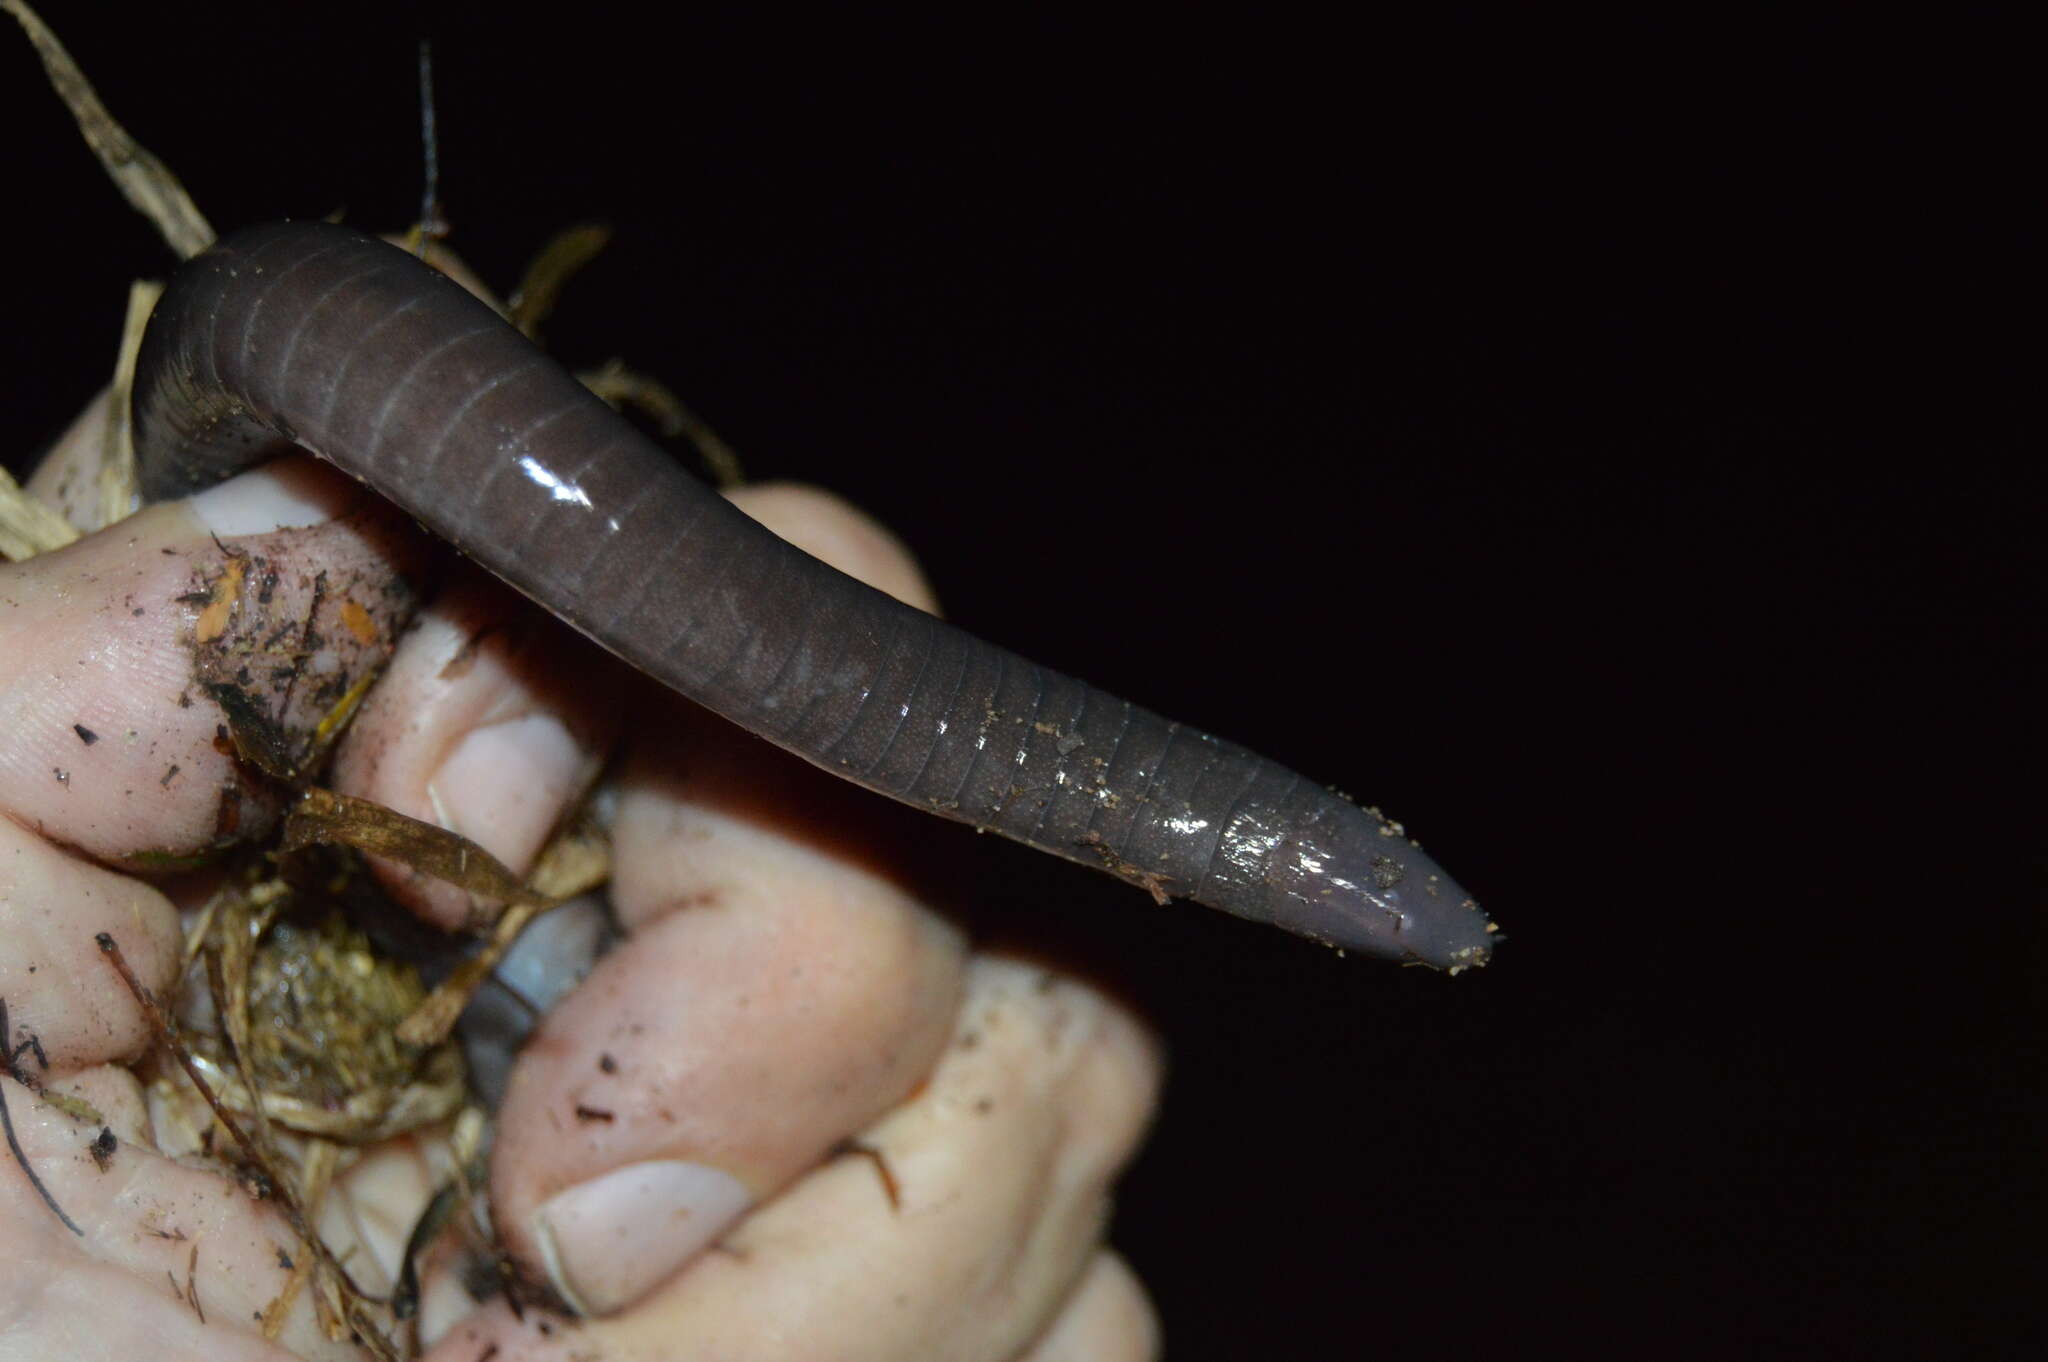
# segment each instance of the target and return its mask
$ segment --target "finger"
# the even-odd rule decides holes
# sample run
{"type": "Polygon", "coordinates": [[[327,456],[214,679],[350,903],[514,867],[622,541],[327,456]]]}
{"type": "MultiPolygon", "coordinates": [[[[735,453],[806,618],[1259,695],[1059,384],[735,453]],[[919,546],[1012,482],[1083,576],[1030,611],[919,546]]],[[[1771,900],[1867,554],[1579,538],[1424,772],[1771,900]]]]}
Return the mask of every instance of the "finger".
{"type": "Polygon", "coordinates": [[[0,727],[10,738],[0,753],[0,813],[95,857],[140,868],[178,868],[261,831],[276,814],[277,790],[237,759],[233,737],[253,739],[277,762],[308,762],[323,721],[383,662],[412,607],[417,548],[404,522],[358,487],[301,460],[240,479],[191,500],[150,508],[109,531],[0,573],[0,727]]]}
{"type": "Polygon", "coordinates": [[[703,741],[680,753],[674,740],[649,744],[623,774],[616,824],[614,901],[633,934],[544,1023],[522,1055],[502,1111],[494,1164],[494,1217],[506,1241],[567,1300],[589,1314],[617,1310],[694,1255],[733,1220],[818,1161],[832,1146],[902,1100],[923,1078],[944,1042],[957,999],[962,940],[883,872],[809,840],[801,828],[768,826],[704,800],[738,772],[821,801],[838,796],[830,778],[746,744],[703,741]]]}
{"type": "Polygon", "coordinates": [[[132,1070],[112,1063],[61,1074],[53,1072],[44,1079],[45,1092],[55,1092],[75,1104],[73,1108],[87,1114],[96,1113],[100,1121],[120,1142],[154,1148],[154,1132],[146,1095],[132,1070]]]}
{"type": "MultiPolygon", "coordinates": [[[[820,836],[874,801],[681,706],[655,710],[635,727],[614,821],[613,903],[633,939],[551,1016],[525,1055],[500,1116],[493,1203],[504,1238],[563,1297],[592,1314],[618,1309],[689,1259],[734,1219],[812,1165],[832,1146],[900,1101],[926,1074],[949,1029],[963,954],[958,934],[922,909],[868,842],[820,836]]],[[[745,505],[777,528],[928,601],[913,566],[872,523],[813,491],[772,488],[747,495],[745,505]]]]}
{"type": "Polygon", "coordinates": [[[127,1141],[94,1144],[98,1127],[76,1123],[9,1079],[0,1078],[0,1088],[23,1158],[0,1160],[0,1240],[9,1247],[9,1271],[0,1274],[0,1310],[9,1343],[23,1345],[22,1357],[201,1357],[242,1362],[281,1362],[290,1356],[346,1361],[366,1355],[351,1344],[330,1341],[316,1319],[311,1292],[299,1293],[273,1345],[262,1337],[261,1317],[288,1282],[300,1248],[271,1208],[211,1172],[186,1167],[127,1141]],[[65,1224],[28,1182],[31,1168],[75,1230],[65,1224]],[[91,1351],[76,1352],[83,1336],[91,1351]]]}
{"type": "Polygon", "coordinates": [[[734,505],[787,541],[864,582],[922,610],[938,614],[937,597],[904,543],[885,527],[835,494],[806,484],[766,483],[737,488],[726,494],[734,505]]]}
{"type": "Polygon", "coordinates": [[[181,939],[175,910],[161,894],[142,883],[75,859],[4,819],[0,819],[0,997],[9,1018],[8,1049],[34,1042],[17,1063],[61,1073],[141,1055],[153,1035],[138,1003],[112,972],[95,940],[102,933],[114,938],[144,985],[161,994],[179,971],[181,939]]]}
{"type": "Polygon", "coordinates": [[[73,527],[88,533],[102,527],[102,499],[98,471],[105,462],[112,389],[101,389],[38,463],[23,486],[30,494],[62,515],[73,527]]]}
{"type": "MultiPolygon", "coordinates": [[[[463,835],[522,876],[594,780],[618,730],[620,669],[556,621],[482,573],[463,571],[409,632],[339,748],[333,777],[337,788],[463,835]]],[[[380,859],[379,874],[397,897],[426,919],[451,930],[472,919],[479,906],[466,891],[380,859]]]]}
{"type": "Polygon", "coordinates": [[[1158,1318],[1138,1278],[1119,1254],[1100,1249],[1050,1327],[1020,1357],[1017,1362],[1151,1362],[1160,1355],[1161,1343],[1158,1318]]]}
{"type": "Polygon", "coordinates": [[[499,1362],[560,1361],[580,1354],[632,1360],[754,1362],[794,1357],[830,1357],[842,1362],[942,1356],[953,1362],[1007,1362],[1047,1335],[1092,1260],[1108,1211],[1108,1186],[1141,1137],[1158,1086],[1159,1056],[1139,1026],[1095,993],[1019,964],[981,962],[944,1059],[925,1088],[861,1137],[887,1168],[898,1205],[873,1160],[849,1155],[821,1168],[729,1230],[717,1247],[623,1314],[567,1326],[529,1309],[523,1322],[500,1302],[451,1331],[433,1356],[466,1360],[495,1345],[499,1362]]]}
{"type": "Polygon", "coordinates": [[[360,1350],[329,1341],[306,1296],[285,1319],[279,1346],[251,1326],[288,1278],[294,1237],[236,1184],[153,1154],[149,1107],[133,1077],[100,1062],[133,1057],[150,1039],[137,1004],[99,952],[96,936],[112,938],[144,987],[167,996],[181,955],[175,911],[157,891],[64,853],[29,828],[106,859],[155,868],[186,862],[260,830],[274,804],[268,784],[248,774],[221,738],[227,702],[281,754],[307,741],[336,698],[373,671],[409,607],[396,567],[411,561],[402,524],[329,475],[284,471],[137,516],[117,530],[4,572],[0,600],[0,716],[11,738],[0,758],[0,953],[0,1001],[7,1001],[15,1070],[67,1105],[63,1115],[14,1082],[0,1082],[13,1135],[0,1201],[0,1232],[21,1265],[0,1288],[10,1338],[37,1356],[164,1355],[280,1359],[288,1355],[358,1358],[360,1350]],[[272,533],[284,523],[315,526],[304,533],[272,533]]]}

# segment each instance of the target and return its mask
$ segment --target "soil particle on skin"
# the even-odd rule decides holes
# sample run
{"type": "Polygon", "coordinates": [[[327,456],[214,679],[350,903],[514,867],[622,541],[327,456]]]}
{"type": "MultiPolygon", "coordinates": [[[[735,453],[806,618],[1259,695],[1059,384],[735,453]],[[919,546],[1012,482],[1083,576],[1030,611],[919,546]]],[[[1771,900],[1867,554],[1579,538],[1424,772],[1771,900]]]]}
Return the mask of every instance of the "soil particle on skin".
{"type": "Polygon", "coordinates": [[[108,1170],[119,1142],[110,1128],[103,1126],[98,1135],[88,1146],[88,1151],[99,1171],[104,1172],[108,1170]]]}
{"type": "Polygon", "coordinates": [[[177,599],[198,610],[191,637],[195,688],[218,705],[226,716],[237,756],[290,785],[311,777],[342,715],[385,663],[417,605],[418,591],[403,569],[413,557],[393,534],[394,524],[374,515],[343,518],[312,529],[215,542],[177,599]]]}

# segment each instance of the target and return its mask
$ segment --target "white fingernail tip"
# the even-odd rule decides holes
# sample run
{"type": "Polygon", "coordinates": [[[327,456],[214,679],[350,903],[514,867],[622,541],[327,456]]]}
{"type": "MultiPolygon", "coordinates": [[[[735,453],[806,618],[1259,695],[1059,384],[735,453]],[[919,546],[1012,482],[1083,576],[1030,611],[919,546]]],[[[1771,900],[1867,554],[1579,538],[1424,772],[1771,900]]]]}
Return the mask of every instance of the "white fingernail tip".
{"type": "Polygon", "coordinates": [[[684,1161],[658,1160],[627,1165],[556,1194],[533,1213],[532,1227],[549,1279],[563,1299],[582,1316],[605,1315],[627,1306],[695,1256],[753,1204],[745,1185],[721,1169],[684,1161]]]}
{"type": "Polygon", "coordinates": [[[561,817],[562,807],[576,791],[588,755],[557,717],[537,713],[492,724],[468,734],[438,769],[429,785],[428,796],[445,827],[469,836],[506,862],[519,863],[535,850],[561,817]]]}
{"type": "Polygon", "coordinates": [[[421,1346],[431,1348],[466,1318],[476,1312],[477,1304],[463,1287],[457,1272],[446,1272],[430,1277],[422,1289],[418,1307],[417,1324],[421,1346]]]}
{"type": "Polygon", "coordinates": [[[323,524],[340,514],[360,491],[331,470],[309,457],[277,460],[259,470],[230,479],[193,496],[187,504],[213,534],[224,536],[249,535],[323,524]]]}

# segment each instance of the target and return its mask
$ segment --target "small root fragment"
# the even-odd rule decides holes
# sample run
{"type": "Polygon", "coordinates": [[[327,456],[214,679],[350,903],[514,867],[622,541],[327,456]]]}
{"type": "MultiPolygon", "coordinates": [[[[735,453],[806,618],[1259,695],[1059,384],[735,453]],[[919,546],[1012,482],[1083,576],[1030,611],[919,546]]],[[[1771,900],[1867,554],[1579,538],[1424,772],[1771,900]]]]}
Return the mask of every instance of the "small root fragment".
{"type": "MultiPolygon", "coordinates": [[[[85,1232],[66,1214],[43,1182],[20,1144],[6,1100],[4,1088],[0,1088],[0,1125],[10,1152],[26,1178],[55,1217],[76,1236],[83,1237],[85,1232]]],[[[7,1077],[34,1091],[40,1091],[40,1084],[18,1066],[19,1054],[34,1047],[40,1056],[40,1047],[33,1037],[18,1050],[14,1045],[5,1000],[0,998],[0,1067],[7,1077]]]]}
{"type": "Polygon", "coordinates": [[[835,1157],[853,1156],[868,1160],[875,1170],[884,1194],[892,1212],[901,1212],[901,1189],[892,1167],[883,1151],[877,1147],[855,1138],[849,1138],[840,1142],[832,1152],[835,1157]]]}

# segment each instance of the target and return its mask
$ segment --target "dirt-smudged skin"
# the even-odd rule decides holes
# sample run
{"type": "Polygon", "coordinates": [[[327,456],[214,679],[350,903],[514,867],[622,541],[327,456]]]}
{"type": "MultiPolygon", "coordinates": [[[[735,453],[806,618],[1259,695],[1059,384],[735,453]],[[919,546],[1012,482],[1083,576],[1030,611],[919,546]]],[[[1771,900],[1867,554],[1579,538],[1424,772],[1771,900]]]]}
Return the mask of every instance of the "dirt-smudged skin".
{"type": "Polygon", "coordinates": [[[347,228],[307,222],[259,227],[231,236],[185,266],[162,297],[146,335],[134,389],[135,430],[147,496],[172,496],[209,484],[288,443],[304,446],[376,488],[506,581],[652,677],[808,760],[881,793],[1123,877],[1160,897],[1184,897],[1335,945],[1456,970],[1488,960],[1493,928],[1477,904],[1393,823],[1246,749],[1172,722],[989,644],[857,583],[778,539],[706,489],[477,300],[398,249],[347,228]]]}
{"type": "Polygon", "coordinates": [[[0,803],[37,810],[36,831],[86,857],[157,874],[207,864],[227,847],[261,837],[281,810],[285,789],[245,760],[217,697],[225,692],[284,764],[306,765],[331,698],[370,684],[406,623],[420,542],[402,513],[366,491],[337,497],[334,517],[307,534],[215,536],[187,503],[166,503],[124,520],[117,532],[93,535],[39,557],[11,578],[0,611],[9,638],[34,640],[35,647],[0,648],[0,727],[14,737],[0,757],[0,803]],[[84,666],[101,679],[85,685],[84,666]]]}
{"type": "Polygon", "coordinates": [[[217,555],[194,566],[192,588],[179,599],[197,611],[192,630],[195,683],[227,715],[240,754],[274,777],[294,783],[313,766],[326,741],[389,659],[419,600],[414,583],[388,566],[403,561],[406,539],[386,514],[358,514],[311,529],[217,541],[217,555]]]}

